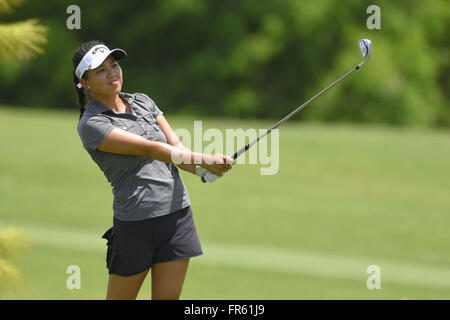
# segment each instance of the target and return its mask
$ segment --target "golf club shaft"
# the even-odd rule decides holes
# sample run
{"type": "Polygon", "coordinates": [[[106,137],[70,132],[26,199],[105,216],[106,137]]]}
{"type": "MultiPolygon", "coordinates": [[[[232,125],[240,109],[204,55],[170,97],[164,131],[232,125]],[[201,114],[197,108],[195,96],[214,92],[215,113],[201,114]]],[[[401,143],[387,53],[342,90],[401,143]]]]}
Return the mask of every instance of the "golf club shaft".
{"type": "MultiPolygon", "coordinates": [[[[234,160],[249,149],[252,146],[265,136],[269,134],[272,130],[276,128],[288,120],[296,114],[311,102],[333,87],[344,79],[349,75],[360,68],[367,61],[363,61],[351,70],[342,76],[334,82],[322,90],[290,113],[254,140],[246,145],[236,152],[231,156],[234,160]]],[[[206,181],[205,176],[200,179],[204,184],[206,181]]],[[[210,174],[208,171],[206,174],[210,174]]]]}
{"type": "Polygon", "coordinates": [[[233,154],[232,158],[235,159],[250,148],[254,144],[267,135],[273,130],[288,120],[296,114],[311,102],[330,89],[356,70],[360,68],[364,63],[364,61],[361,63],[334,82],[322,90],[303,104],[294,110],[262,134],[257,138],[233,154]]]}

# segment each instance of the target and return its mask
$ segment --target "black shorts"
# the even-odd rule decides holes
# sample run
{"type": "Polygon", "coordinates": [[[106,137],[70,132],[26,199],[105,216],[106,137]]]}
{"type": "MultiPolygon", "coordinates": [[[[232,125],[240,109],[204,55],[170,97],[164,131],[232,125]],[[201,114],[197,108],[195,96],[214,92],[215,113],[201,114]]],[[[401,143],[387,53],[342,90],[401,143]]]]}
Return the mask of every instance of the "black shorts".
{"type": "Polygon", "coordinates": [[[124,221],[115,219],[112,227],[101,237],[108,240],[107,245],[108,247],[106,261],[109,274],[115,274],[123,276],[131,276],[142,272],[150,268],[153,264],[158,263],[189,258],[203,254],[194,223],[192,212],[190,206],[177,211],[163,216],[137,221],[124,221]]]}

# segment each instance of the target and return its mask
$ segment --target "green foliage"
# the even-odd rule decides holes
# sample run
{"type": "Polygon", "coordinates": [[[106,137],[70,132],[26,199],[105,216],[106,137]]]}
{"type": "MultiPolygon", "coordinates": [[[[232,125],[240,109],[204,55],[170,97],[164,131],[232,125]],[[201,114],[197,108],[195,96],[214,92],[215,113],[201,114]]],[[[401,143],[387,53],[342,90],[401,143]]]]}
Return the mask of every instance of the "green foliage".
{"type": "MultiPolygon", "coordinates": [[[[27,19],[26,21],[14,22],[6,24],[0,24],[0,60],[26,60],[32,58],[36,53],[41,54],[44,52],[41,47],[41,45],[46,43],[46,35],[47,29],[36,19],[27,19]]],[[[13,12],[13,7],[20,5],[26,0],[0,0],[0,13],[7,13],[9,14],[13,12]]]]}
{"type": "Polygon", "coordinates": [[[0,13],[12,13],[13,11],[13,7],[15,7],[21,5],[26,0],[0,0],[0,13]]]}
{"type": "Polygon", "coordinates": [[[37,1],[28,2],[17,11],[17,17],[37,16],[42,18],[50,28],[47,54],[24,66],[0,68],[0,103],[76,109],[76,95],[72,81],[71,55],[82,42],[94,39],[104,40],[112,47],[123,47],[130,55],[121,63],[124,73],[124,91],[149,93],[164,111],[220,116],[272,118],[279,119],[361,61],[357,42],[361,37],[373,40],[373,58],[369,64],[307,108],[298,118],[325,121],[375,122],[403,125],[450,126],[448,37],[449,5],[446,0],[376,1],[287,0],[278,2],[269,0],[251,1],[167,0],[142,1],[132,0],[107,5],[103,2],[82,0],[77,2],[81,10],[81,30],[68,30],[66,26],[66,9],[74,1],[62,0],[45,7],[37,1]],[[365,24],[369,16],[365,10],[374,3],[381,8],[381,30],[369,30],[365,24]],[[23,90],[34,92],[36,96],[31,101],[23,90]]]}
{"type": "Polygon", "coordinates": [[[30,240],[26,233],[19,229],[13,227],[10,227],[0,230],[0,299],[15,297],[21,294],[21,289],[23,280],[22,275],[16,267],[11,262],[12,258],[17,258],[22,251],[29,248],[30,240]]]}
{"type": "Polygon", "coordinates": [[[396,124],[425,125],[449,125],[448,111],[450,107],[440,80],[443,73],[448,73],[448,51],[443,34],[445,24],[434,23],[434,30],[426,27],[425,21],[437,20],[442,22],[450,17],[446,14],[431,14],[431,8],[437,5],[445,5],[442,1],[414,2],[408,5],[408,10],[402,10],[406,3],[395,4],[391,2],[382,4],[382,30],[372,33],[359,30],[351,26],[345,26],[344,38],[347,44],[343,50],[336,54],[336,64],[329,71],[321,86],[334,80],[344,64],[350,66],[355,54],[354,38],[370,37],[373,42],[373,60],[359,73],[328,94],[321,102],[321,106],[311,111],[308,116],[315,119],[333,121],[338,120],[368,122],[382,122],[396,124]],[[434,33],[436,39],[432,42],[427,30],[434,33]]]}
{"type": "Polygon", "coordinates": [[[0,58],[22,60],[29,59],[37,53],[42,53],[44,52],[40,46],[41,44],[46,43],[46,28],[41,25],[37,19],[29,19],[28,20],[19,22],[0,25],[0,58]]]}

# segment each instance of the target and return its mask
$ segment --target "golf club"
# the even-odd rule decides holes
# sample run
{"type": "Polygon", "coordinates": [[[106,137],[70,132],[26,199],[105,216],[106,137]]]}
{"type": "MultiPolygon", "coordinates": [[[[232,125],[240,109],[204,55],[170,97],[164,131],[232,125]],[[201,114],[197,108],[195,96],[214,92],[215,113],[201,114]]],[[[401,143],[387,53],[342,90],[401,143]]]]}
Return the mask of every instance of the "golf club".
{"type": "MultiPolygon", "coordinates": [[[[262,134],[256,139],[249,143],[233,154],[232,158],[234,160],[246,151],[257,142],[264,137],[269,134],[272,130],[276,128],[288,120],[296,114],[312,101],[314,100],[347,77],[349,75],[358,69],[369,61],[371,57],[371,41],[367,39],[360,39],[359,42],[359,46],[364,60],[351,70],[334,82],[308,100],[303,104],[294,110],[262,134]]],[[[203,175],[201,179],[204,184],[208,180],[208,176],[213,174],[208,171],[203,175]]]]}

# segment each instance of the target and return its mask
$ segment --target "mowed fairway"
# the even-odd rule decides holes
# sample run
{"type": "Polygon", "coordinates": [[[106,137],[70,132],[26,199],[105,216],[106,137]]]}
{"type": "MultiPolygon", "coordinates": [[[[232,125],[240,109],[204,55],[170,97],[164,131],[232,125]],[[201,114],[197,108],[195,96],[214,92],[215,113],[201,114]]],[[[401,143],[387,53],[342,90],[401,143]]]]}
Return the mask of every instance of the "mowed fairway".
{"type": "MultiPolygon", "coordinates": [[[[204,251],[203,256],[192,259],[181,299],[450,299],[450,132],[419,129],[402,129],[368,126],[303,124],[294,120],[281,127],[279,133],[279,169],[276,175],[260,175],[261,164],[238,164],[223,178],[212,184],[202,184],[196,176],[182,172],[190,196],[195,220],[204,251]],[[368,277],[367,268],[374,264],[380,268],[381,289],[369,290],[366,285],[368,277]]],[[[1,116],[0,139],[0,227],[11,226],[22,227],[34,239],[31,248],[15,263],[25,276],[24,299],[105,299],[108,273],[105,264],[106,242],[100,236],[112,225],[112,195],[110,185],[82,147],[76,129],[79,114],[66,112],[18,110],[0,107],[1,116]],[[66,288],[67,268],[70,264],[81,267],[81,290],[71,290],[66,288]]],[[[203,131],[209,128],[226,129],[269,128],[273,122],[203,119],[203,131]]],[[[193,119],[173,117],[166,115],[173,128],[184,128],[193,133],[193,119]]],[[[150,283],[147,278],[138,299],[150,299],[150,283]]]]}

